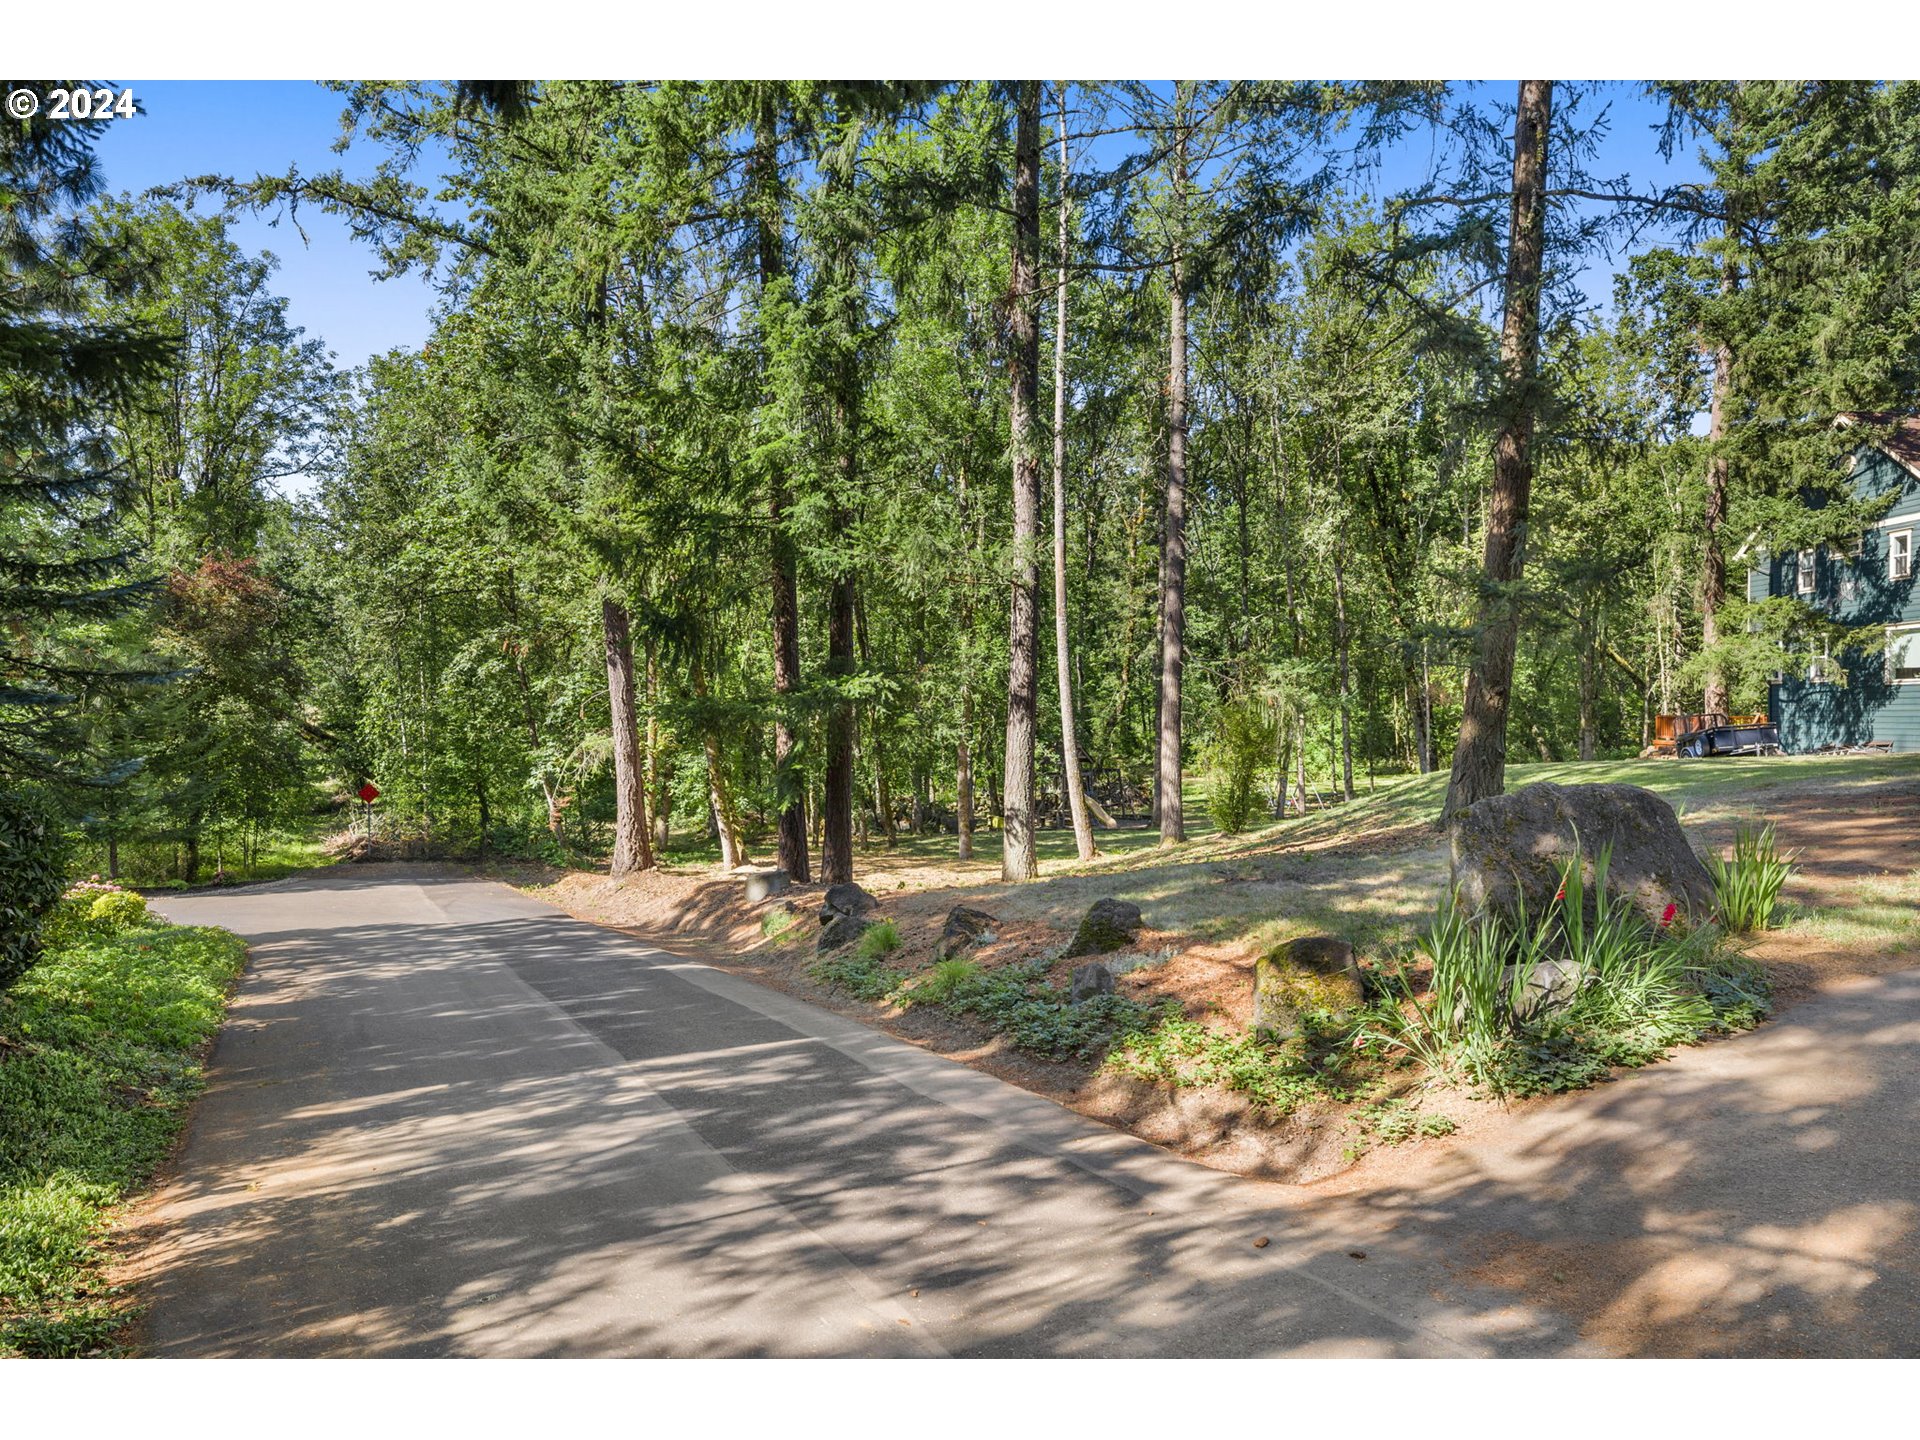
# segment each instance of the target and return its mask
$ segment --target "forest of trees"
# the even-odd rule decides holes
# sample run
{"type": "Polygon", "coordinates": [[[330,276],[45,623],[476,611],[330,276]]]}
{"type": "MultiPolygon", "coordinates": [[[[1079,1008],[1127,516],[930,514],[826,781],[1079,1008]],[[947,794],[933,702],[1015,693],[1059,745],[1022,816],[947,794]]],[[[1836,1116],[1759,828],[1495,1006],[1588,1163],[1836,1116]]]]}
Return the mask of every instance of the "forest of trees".
{"type": "Polygon", "coordinates": [[[1656,712],[1758,707],[1769,672],[1802,668],[1831,623],[1796,600],[1747,601],[1742,578],[1757,554],[1858,533],[1836,414],[1913,411],[1920,394],[1920,84],[1662,82],[1665,146],[1704,177],[1682,185],[1590,173],[1611,87],[1540,81],[1495,85],[1011,82],[445,82],[341,86],[348,127],[389,157],[376,173],[185,177],[170,193],[106,199],[86,122],[9,121],[0,142],[0,787],[52,809],[86,870],[195,882],[357,812],[350,795],[372,779],[386,826],[449,852],[502,851],[638,871],[674,848],[782,864],[799,879],[850,879],[856,855],[917,835],[997,831],[1007,879],[1035,874],[1035,829],[1070,826],[1085,858],[1109,817],[1150,823],[1172,845],[1198,820],[1235,830],[1362,791],[1379,775],[1451,769],[1448,808],[1500,791],[1507,760],[1637,755],[1656,712]],[[346,373],[290,322],[268,259],[235,244],[230,214],[341,216],[385,275],[425,271],[441,294],[430,340],[346,373]]]}

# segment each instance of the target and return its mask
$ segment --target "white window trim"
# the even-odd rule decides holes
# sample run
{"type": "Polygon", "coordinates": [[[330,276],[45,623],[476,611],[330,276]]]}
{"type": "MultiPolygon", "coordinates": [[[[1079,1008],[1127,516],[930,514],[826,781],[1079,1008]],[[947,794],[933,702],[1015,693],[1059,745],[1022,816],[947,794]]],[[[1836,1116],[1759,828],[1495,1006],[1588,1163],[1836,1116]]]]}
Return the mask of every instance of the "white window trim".
{"type": "Polygon", "coordinates": [[[1823,640],[1821,651],[1818,655],[1811,655],[1811,647],[1809,647],[1811,658],[1805,677],[1805,683],[1809,685],[1829,685],[1833,683],[1828,673],[1833,663],[1829,642],[1823,640]]]}
{"type": "Polygon", "coordinates": [[[1897,637],[1920,635],[1920,622],[1905,622],[1885,627],[1888,641],[1888,647],[1884,655],[1885,677],[1888,683],[1898,685],[1911,685],[1920,684],[1920,675],[1904,679],[1896,678],[1893,666],[1893,643],[1897,637]]]}
{"type": "Polygon", "coordinates": [[[1894,581],[1909,579],[1913,574],[1913,530],[1908,528],[1888,531],[1887,566],[1887,578],[1894,581]],[[1895,571],[1895,541],[1905,539],[1905,569],[1895,571]]]}
{"type": "Polygon", "coordinates": [[[1799,595],[1812,594],[1815,589],[1816,567],[1816,552],[1811,549],[1803,549],[1796,552],[1795,594],[1799,595]]]}

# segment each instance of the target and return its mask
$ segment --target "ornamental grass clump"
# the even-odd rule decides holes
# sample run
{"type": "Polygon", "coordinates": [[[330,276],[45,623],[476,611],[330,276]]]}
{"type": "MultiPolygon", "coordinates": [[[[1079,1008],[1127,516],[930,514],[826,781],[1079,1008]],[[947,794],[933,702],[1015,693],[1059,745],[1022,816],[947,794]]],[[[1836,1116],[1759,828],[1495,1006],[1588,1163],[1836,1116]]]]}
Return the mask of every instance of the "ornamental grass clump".
{"type": "Polygon", "coordinates": [[[1768,824],[1758,830],[1743,825],[1736,834],[1731,857],[1712,852],[1705,857],[1714,884],[1720,921],[1731,934],[1755,933],[1771,927],[1778,898],[1792,870],[1798,851],[1780,853],[1773,824],[1768,824]]]}
{"type": "Polygon", "coordinates": [[[1767,1012],[1766,982],[1757,968],[1727,950],[1721,932],[1709,925],[1684,933],[1673,924],[1674,906],[1650,927],[1628,900],[1607,891],[1610,851],[1604,846],[1593,856],[1590,887],[1578,852],[1562,869],[1558,889],[1544,913],[1486,911],[1468,916],[1451,897],[1414,948],[1431,969],[1425,994],[1416,992],[1404,964],[1385,973],[1391,1002],[1361,1038],[1405,1055],[1435,1073],[1499,1095],[1525,1095],[1578,1088],[1603,1077],[1611,1066],[1642,1066],[1709,1033],[1748,1028],[1767,1012]]]}

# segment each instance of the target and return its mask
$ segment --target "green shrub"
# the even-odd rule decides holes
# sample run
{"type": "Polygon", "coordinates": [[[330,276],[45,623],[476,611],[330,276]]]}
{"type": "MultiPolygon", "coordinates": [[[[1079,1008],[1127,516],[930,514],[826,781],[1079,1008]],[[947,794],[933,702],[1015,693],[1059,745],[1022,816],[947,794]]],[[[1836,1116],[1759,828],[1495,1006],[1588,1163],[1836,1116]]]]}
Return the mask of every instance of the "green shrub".
{"type": "Polygon", "coordinates": [[[1215,827],[1225,834],[1239,834],[1248,828],[1259,813],[1258,776],[1273,754],[1277,732],[1266,710],[1251,700],[1226,705],[1218,716],[1213,747],[1214,777],[1209,792],[1209,812],[1215,827]]]}
{"type": "Polygon", "coordinates": [[[96,896],[89,907],[88,916],[91,927],[101,935],[114,935],[152,924],[155,917],[151,915],[144,897],[133,891],[120,890],[96,896]]]}
{"type": "Polygon", "coordinates": [[[1790,875],[1797,852],[1779,853],[1774,827],[1770,823],[1757,831],[1744,825],[1737,831],[1731,858],[1710,852],[1705,859],[1714,881],[1719,917],[1730,933],[1743,934],[1769,929],[1779,896],[1790,875]]]}
{"type": "Polygon", "coordinates": [[[797,912],[789,906],[781,905],[770,910],[763,916],[760,926],[762,937],[768,939],[778,939],[789,934],[795,930],[799,917],[797,912]]]}
{"type": "Polygon", "coordinates": [[[17,791],[0,794],[0,993],[18,980],[41,957],[41,923],[63,892],[66,855],[63,837],[49,811],[32,796],[17,791]]]}
{"type": "Polygon", "coordinates": [[[868,927],[860,936],[855,947],[856,957],[865,960],[877,960],[899,948],[902,942],[896,926],[892,920],[882,920],[868,927]]]}
{"type": "Polygon", "coordinates": [[[151,916],[142,897],[112,882],[104,882],[96,876],[69,886],[43,920],[41,934],[44,949],[51,951],[91,939],[109,936],[138,925],[154,923],[157,917],[151,916]]]}

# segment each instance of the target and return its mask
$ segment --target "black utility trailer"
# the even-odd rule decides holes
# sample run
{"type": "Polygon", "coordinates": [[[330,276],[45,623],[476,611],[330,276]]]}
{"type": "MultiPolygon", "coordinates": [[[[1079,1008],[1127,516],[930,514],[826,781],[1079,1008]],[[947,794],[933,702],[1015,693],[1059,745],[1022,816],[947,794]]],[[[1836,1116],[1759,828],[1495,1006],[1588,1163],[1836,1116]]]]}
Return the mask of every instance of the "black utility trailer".
{"type": "Polygon", "coordinates": [[[1773,755],[1781,753],[1778,729],[1772,723],[1748,721],[1736,723],[1719,716],[1698,717],[1705,722],[1676,736],[1676,754],[1687,757],[1703,757],[1737,755],[1773,755]]]}

